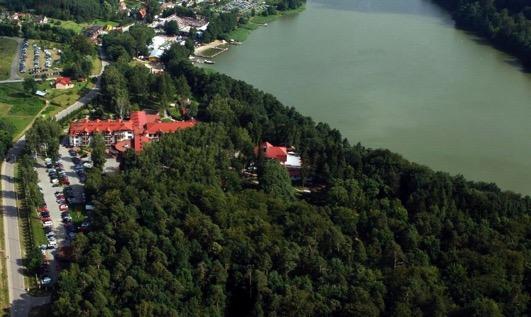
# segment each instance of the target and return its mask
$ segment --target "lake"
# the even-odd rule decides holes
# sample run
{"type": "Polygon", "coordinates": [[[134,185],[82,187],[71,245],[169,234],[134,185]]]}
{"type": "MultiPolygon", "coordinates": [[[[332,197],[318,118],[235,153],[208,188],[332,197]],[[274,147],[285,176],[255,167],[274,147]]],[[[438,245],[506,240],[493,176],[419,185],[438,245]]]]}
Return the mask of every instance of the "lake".
{"type": "Polygon", "coordinates": [[[473,36],[454,28],[452,20],[439,8],[426,1],[418,0],[310,0],[305,11],[295,16],[284,17],[253,32],[246,42],[217,57],[212,68],[247,82],[278,97],[282,102],[319,121],[326,122],[338,129],[354,144],[359,142],[370,148],[387,148],[402,155],[408,159],[453,174],[462,174],[469,179],[496,183],[502,188],[531,195],[531,75],[522,72],[517,62],[509,56],[492,48],[473,36]]]}

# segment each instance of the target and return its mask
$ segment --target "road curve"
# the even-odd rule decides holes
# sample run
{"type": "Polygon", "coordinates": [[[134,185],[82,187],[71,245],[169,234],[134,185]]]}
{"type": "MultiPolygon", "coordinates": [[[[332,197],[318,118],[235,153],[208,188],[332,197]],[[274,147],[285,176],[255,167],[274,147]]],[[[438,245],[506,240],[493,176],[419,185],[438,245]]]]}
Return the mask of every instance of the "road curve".
{"type": "MultiPolygon", "coordinates": [[[[11,306],[11,317],[27,317],[32,307],[42,305],[50,301],[50,297],[34,297],[29,295],[25,290],[21,249],[21,241],[19,233],[18,218],[18,210],[16,202],[15,179],[15,164],[12,162],[22,153],[25,143],[25,135],[15,141],[6,158],[13,158],[10,160],[6,159],[3,163],[1,168],[2,200],[2,207],[4,220],[5,248],[7,263],[8,287],[9,299],[11,306]]],[[[99,93],[101,77],[98,77],[95,87],[88,93],[82,97],[76,102],[60,112],[55,116],[57,120],[61,119],[73,112],[83,107],[91,101],[99,93]]],[[[108,63],[102,60],[102,68],[101,75],[108,63]]]]}

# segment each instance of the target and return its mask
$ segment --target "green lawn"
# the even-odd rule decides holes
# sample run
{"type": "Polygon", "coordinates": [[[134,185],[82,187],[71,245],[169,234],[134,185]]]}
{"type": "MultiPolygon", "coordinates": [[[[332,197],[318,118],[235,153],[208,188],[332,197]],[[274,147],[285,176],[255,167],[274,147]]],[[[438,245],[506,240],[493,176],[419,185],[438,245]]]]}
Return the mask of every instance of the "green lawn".
{"type": "Polygon", "coordinates": [[[0,48],[0,80],[4,80],[9,78],[10,74],[11,65],[15,56],[17,48],[17,42],[13,39],[2,37],[0,39],[1,43],[0,48]]]}
{"type": "Polygon", "coordinates": [[[98,58],[100,57],[95,56],[93,57],[92,58],[92,65],[91,74],[94,75],[99,75],[100,72],[102,68],[102,61],[98,58]]]}
{"type": "Polygon", "coordinates": [[[37,84],[40,90],[47,90],[48,94],[44,98],[49,101],[49,107],[42,114],[54,114],[66,107],[76,102],[81,96],[85,94],[85,90],[93,87],[93,85],[90,81],[82,82],[76,82],[73,88],[69,89],[59,90],[52,87],[53,81],[48,81],[37,84]],[[55,107],[57,111],[53,111],[54,107],[55,107]]]}
{"type": "Polygon", "coordinates": [[[16,128],[16,135],[20,134],[32,121],[45,105],[44,101],[35,96],[29,95],[23,90],[22,83],[10,83],[8,84],[0,84],[0,117],[7,118],[16,128]]]}
{"type": "Polygon", "coordinates": [[[58,24],[63,28],[72,30],[77,33],[80,33],[82,30],[91,25],[107,25],[118,26],[119,23],[118,23],[114,21],[109,21],[98,19],[96,19],[90,22],[76,23],[78,22],[68,20],[68,21],[63,20],[53,19],[52,25],[53,24],[55,25],[56,21],[60,23],[58,24]]]}

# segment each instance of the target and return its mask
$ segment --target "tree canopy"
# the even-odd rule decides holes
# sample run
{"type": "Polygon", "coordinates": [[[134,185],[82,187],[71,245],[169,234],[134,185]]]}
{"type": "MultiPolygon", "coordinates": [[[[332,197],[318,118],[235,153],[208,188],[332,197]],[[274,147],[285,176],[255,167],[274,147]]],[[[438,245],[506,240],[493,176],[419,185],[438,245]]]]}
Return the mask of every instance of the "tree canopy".
{"type": "MultiPolygon", "coordinates": [[[[61,273],[52,310],[56,316],[86,315],[153,316],[445,316],[524,315],[529,313],[528,302],[531,282],[530,221],[531,198],[503,191],[493,184],[469,182],[462,177],[434,171],[410,162],[387,150],[372,150],[359,145],[352,145],[327,124],[318,123],[281,104],[277,99],[242,82],[217,73],[207,73],[182,59],[166,61],[167,72],[174,82],[185,80],[193,98],[199,102],[197,118],[202,122],[195,128],[163,136],[160,141],[146,145],[141,154],[126,153],[121,174],[88,174],[87,190],[96,210],[90,215],[91,231],[76,235],[72,265],[61,273]],[[259,160],[254,153],[254,146],[265,139],[274,144],[293,146],[301,155],[304,164],[301,183],[311,187],[311,193],[295,194],[279,164],[266,160],[256,183],[241,171],[259,160]]],[[[120,73],[120,88],[130,101],[141,97],[137,84],[125,79],[138,71],[127,65],[113,65],[107,70],[120,73]]],[[[103,93],[109,89],[107,80],[102,82],[103,93]]]]}

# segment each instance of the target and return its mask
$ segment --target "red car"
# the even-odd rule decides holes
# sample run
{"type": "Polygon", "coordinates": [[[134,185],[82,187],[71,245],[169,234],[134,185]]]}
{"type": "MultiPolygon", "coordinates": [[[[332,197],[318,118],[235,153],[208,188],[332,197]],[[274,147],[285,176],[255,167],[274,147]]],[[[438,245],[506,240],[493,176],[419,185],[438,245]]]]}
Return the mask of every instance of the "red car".
{"type": "Polygon", "coordinates": [[[47,212],[48,210],[47,206],[45,205],[43,206],[42,206],[38,208],[38,212],[47,212]]]}
{"type": "Polygon", "coordinates": [[[64,204],[60,204],[62,205],[59,205],[59,210],[62,211],[68,211],[69,208],[68,205],[64,204]]]}
{"type": "Polygon", "coordinates": [[[70,185],[70,183],[68,177],[64,176],[66,177],[61,178],[60,180],[61,184],[66,185],[70,185]]]}
{"type": "Polygon", "coordinates": [[[53,220],[49,217],[42,217],[41,219],[43,223],[48,222],[46,221],[51,221],[53,220]]]}

